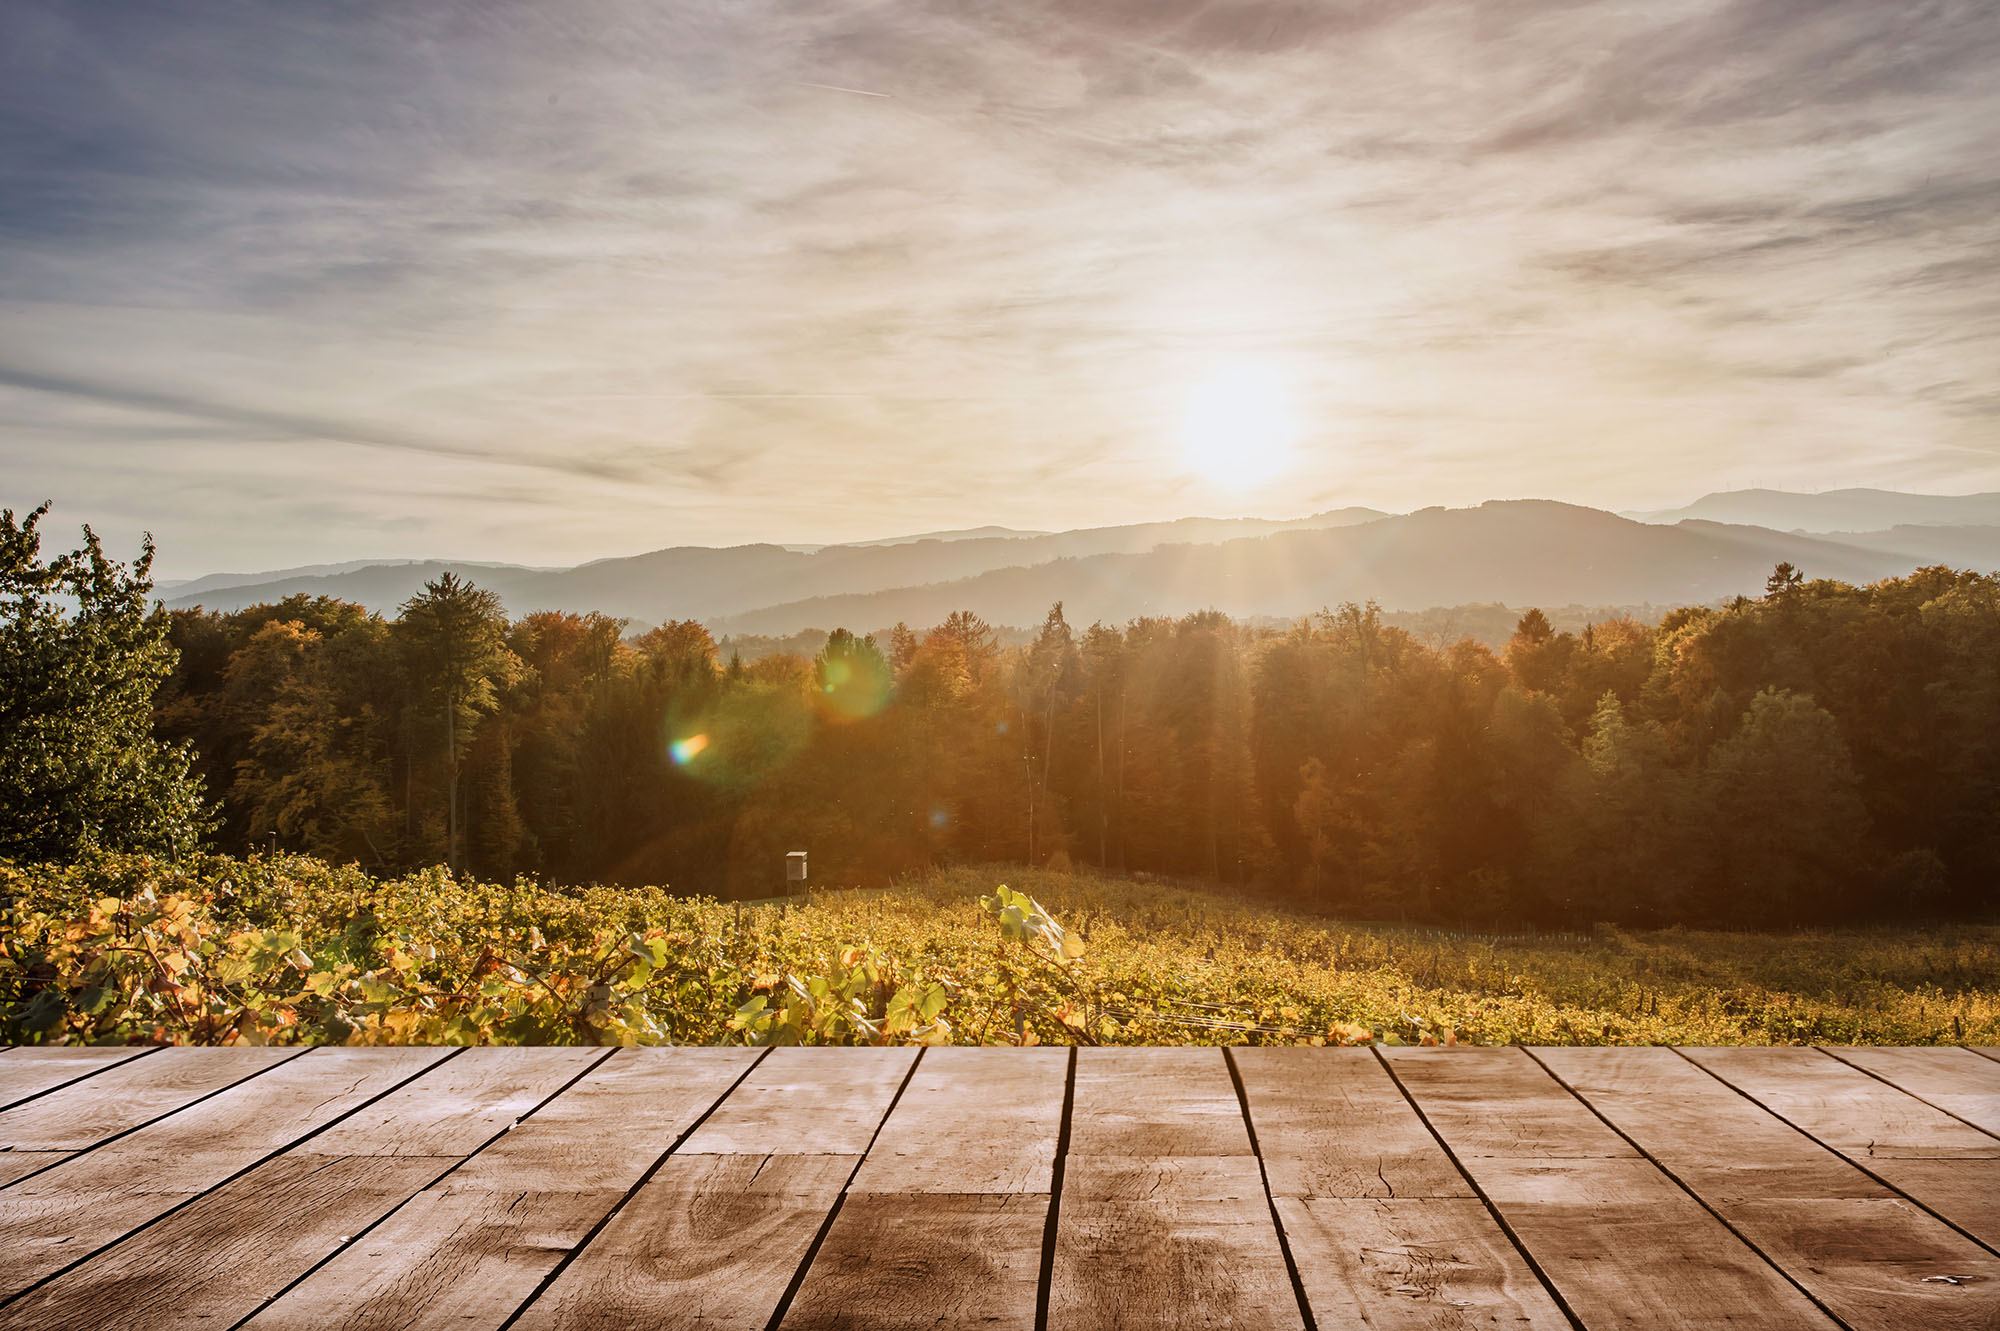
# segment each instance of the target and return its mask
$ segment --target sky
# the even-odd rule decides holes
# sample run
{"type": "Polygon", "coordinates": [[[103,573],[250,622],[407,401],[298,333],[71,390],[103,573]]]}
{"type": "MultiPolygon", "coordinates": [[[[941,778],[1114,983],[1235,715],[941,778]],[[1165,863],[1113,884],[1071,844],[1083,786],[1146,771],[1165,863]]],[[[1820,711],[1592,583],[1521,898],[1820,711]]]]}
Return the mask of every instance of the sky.
{"type": "Polygon", "coordinates": [[[1666,508],[1729,487],[2000,490],[2000,7],[1987,0],[1241,0],[666,2],[201,3],[13,0],[0,7],[0,504],[53,503],[51,539],[91,521],[117,550],[153,531],[166,577],[384,555],[562,564],[683,544],[835,541],[989,523],[1050,530],[1203,514],[1293,516],[1356,503],[1394,511],[1533,495],[1616,509],[1666,508]],[[1239,419],[1283,422],[1283,441],[1228,434],[1239,419]],[[1238,446],[1271,464],[1228,468],[1238,446]]]}

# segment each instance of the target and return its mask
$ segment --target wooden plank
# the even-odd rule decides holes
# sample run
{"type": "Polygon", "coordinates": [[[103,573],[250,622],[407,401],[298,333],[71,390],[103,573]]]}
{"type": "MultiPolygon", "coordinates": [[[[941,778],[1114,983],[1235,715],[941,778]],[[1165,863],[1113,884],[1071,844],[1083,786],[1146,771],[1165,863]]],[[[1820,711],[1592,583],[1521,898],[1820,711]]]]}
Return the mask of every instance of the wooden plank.
{"type": "Polygon", "coordinates": [[[660,1157],[757,1059],[750,1049],[621,1049],[510,1132],[397,1209],[394,1213],[243,1325],[256,1331],[327,1328],[497,1328],[525,1302],[566,1254],[578,1246],[660,1157]]]}
{"type": "Polygon", "coordinates": [[[1832,1328],[1835,1323],[1679,1186],[1610,1129],[1518,1048],[1396,1049],[1382,1051],[1402,1084],[1571,1309],[1587,1327],[1765,1328],[1832,1328]]]}
{"type": "MultiPolygon", "coordinates": [[[[309,1052],[0,1191],[0,1297],[12,1294],[133,1231],[436,1062],[443,1051],[420,1049],[384,1050],[326,1049],[309,1052]]],[[[143,1063],[221,1051],[166,1050],[143,1063]]],[[[49,1100],[71,1094],[68,1087],[49,1100]]]]}
{"type": "Polygon", "coordinates": [[[1326,1331],[1441,1331],[1487,1325],[1559,1331],[1571,1325],[1482,1203],[1475,1198],[1354,1199],[1282,1197],[1276,1202],[1318,1327],[1326,1331]]]}
{"type": "Polygon", "coordinates": [[[0,1063],[0,1110],[4,1110],[30,1098],[153,1051],[149,1047],[117,1046],[37,1046],[11,1049],[0,1063]]]}
{"type": "Polygon", "coordinates": [[[681,1148],[681,1153],[771,1155],[822,1154],[863,1155],[918,1053],[912,1048],[788,1048],[775,1050],[681,1148]],[[814,1107],[809,1115],[798,1111],[807,1102],[814,1107]]]}
{"type": "Polygon", "coordinates": [[[1687,1057],[1921,1205],[1939,1214],[1991,1249],[2000,1249],[2000,1139],[1978,1130],[1857,1069],[1808,1047],[1708,1048],[1682,1050],[1687,1057]]]}
{"type": "Polygon", "coordinates": [[[1049,1297],[1049,1325],[1062,1327],[1303,1326],[1303,1321],[1233,1083],[1220,1048],[1079,1050],[1049,1297]]]}
{"type": "Polygon", "coordinates": [[[2000,1260],[1666,1048],[1534,1050],[1540,1060],[1854,1331],[1892,1331],[1913,1325],[1984,1330],[2000,1324],[2000,1260]]]}
{"type": "Polygon", "coordinates": [[[770,1321],[912,1068],[916,1049],[792,1048],[774,1049],[556,1277],[515,1324],[522,1330],[643,1328],[764,1328],[770,1321]]]}
{"type": "Polygon", "coordinates": [[[1990,1134],[2000,1135],[2000,1062],[1986,1059],[1967,1049],[1955,1047],[1842,1047],[1822,1049],[1823,1053],[1860,1068],[1990,1134]]]}
{"type": "Polygon", "coordinates": [[[1220,1048],[1105,1048],[1079,1051],[1069,1150],[1074,1154],[1129,1157],[1182,1156],[1206,1157],[1253,1154],[1240,1104],[1220,1048]]]}
{"type": "Polygon", "coordinates": [[[1060,1131],[1068,1063],[1068,1049],[951,1047],[928,1049],[850,1187],[849,1192],[987,1194],[994,1193],[1048,1193],[1060,1131]]]}
{"type": "Polygon", "coordinates": [[[62,1152],[0,1152],[0,1189],[9,1186],[23,1178],[68,1158],[70,1153],[62,1152]]]}
{"type": "Polygon", "coordinates": [[[305,1051],[294,1048],[171,1048],[138,1060],[126,1061],[0,1114],[0,1150],[74,1153],[178,1110],[194,1101],[301,1056],[305,1051]]]}
{"type": "Polygon", "coordinates": [[[2000,1047],[1990,1046],[1969,1046],[1970,1051],[1993,1060],[2000,1061],[2000,1047]]]}
{"type": "Polygon", "coordinates": [[[1014,1193],[960,1194],[916,1192],[851,1194],[843,1201],[834,1223],[782,1325],[792,1331],[863,1327],[885,1331],[943,1326],[972,1326],[1029,1331],[1035,1326],[1048,1195],[1014,1193]]]}
{"type": "Polygon", "coordinates": [[[1565,1328],[1570,1324],[1522,1256],[1427,1129],[1379,1060],[1369,1050],[1261,1047],[1232,1050],[1273,1198],[1318,1327],[1325,1328],[1428,1328],[1490,1322],[1525,1327],[1565,1328]]]}
{"type": "Polygon", "coordinates": [[[1842,1153],[1872,1159],[2000,1159],[2000,1139],[1960,1122],[1939,1110],[1816,1049],[1801,1047],[1720,1047],[1683,1050],[1686,1056],[1842,1153]]]}
{"type": "Polygon", "coordinates": [[[1030,1328],[1035,1325],[1041,1256],[1069,1062],[1067,1049],[965,1048],[928,1049],[858,1172],[783,1324],[786,1328],[902,1328],[948,1324],[1030,1328]]]}
{"type": "MultiPolygon", "coordinates": [[[[247,1171],[1,1308],[0,1328],[85,1328],[102,1326],[103,1309],[117,1308],[120,1331],[160,1331],[202,1323],[228,1327],[247,1315],[525,1114],[604,1055],[597,1049],[515,1048],[466,1050],[334,1126],[247,1171]]],[[[440,1050],[317,1050],[314,1059],[360,1054],[438,1055],[440,1050]]]]}
{"type": "Polygon", "coordinates": [[[683,1155],[676,1152],[516,1321],[517,1331],[679,1331],[761,1331],[768,1322],[859,1159],[840,1155],[683,1155]]]}
{"type": "Polygon", "coordinates": [[[1272,1196],[1282,1198],[1469,1198],[1477,1195],[1410,1106],[1397,1086],[1370,1050],[1266,1047],[1235,1048],[1231,1054],[1243,1084],[1272,1196]]]}

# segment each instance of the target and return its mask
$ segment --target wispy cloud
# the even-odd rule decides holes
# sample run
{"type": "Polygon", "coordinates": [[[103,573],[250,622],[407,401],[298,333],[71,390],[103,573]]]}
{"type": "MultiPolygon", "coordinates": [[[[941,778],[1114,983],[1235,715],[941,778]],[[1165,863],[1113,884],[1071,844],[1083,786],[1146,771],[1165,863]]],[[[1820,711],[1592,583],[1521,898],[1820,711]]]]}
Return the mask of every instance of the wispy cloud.
{"type": "Polygon", "coordinates": [[[1179,392],[1219,358],[1260,358],[1295,382],[1311,432],[1305,474],[1238,503],[1279,513],[1308,495],[1394,508],[1526,492],[1618,506],[1662,506],[1729,483],[1999,485],[2000,243],[2000,10],[1971,0],[1661,0],[1660,4],[1045,0],[1017,5],[494,3],[319,7],[14,0],[0,12],[0,446],[10,503],[54,495],[70,515],[151,524],[175,569],[351,557],[390,533],[401,551],[550,562],[691,541],[836,538],[988,520],[1046,528],[1225,508],[1171,468],[1179,392]]]}

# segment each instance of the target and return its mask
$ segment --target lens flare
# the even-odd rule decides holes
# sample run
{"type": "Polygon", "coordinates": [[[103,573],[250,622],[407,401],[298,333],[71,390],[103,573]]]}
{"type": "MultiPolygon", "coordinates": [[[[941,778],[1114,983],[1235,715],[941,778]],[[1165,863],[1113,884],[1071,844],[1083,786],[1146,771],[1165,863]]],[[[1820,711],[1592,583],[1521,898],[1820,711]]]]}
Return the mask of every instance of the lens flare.
{"type": "Polygon", "coordinates": [[[670,751],[672,759],[677,765],[686,765],[705,750],[709,745],[707,734],[696,734],[670,743],[670,751]]]}
{"type": "Polygon", "coordinates": [[[822,714],[837,720],[850,721],[877,715],[887,704],[891,690],[891,675],[876,661],[874,669],[840,655],[821,660],[819,664],[820,695],[819,706],[822,714]]]}

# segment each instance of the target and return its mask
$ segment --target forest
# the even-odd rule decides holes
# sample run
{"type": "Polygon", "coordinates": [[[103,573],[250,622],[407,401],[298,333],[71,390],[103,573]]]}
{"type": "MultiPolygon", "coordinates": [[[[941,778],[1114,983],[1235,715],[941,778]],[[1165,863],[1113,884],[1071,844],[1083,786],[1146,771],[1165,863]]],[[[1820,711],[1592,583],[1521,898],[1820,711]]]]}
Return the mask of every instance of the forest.
{"type": "Polygon", "coordinates": [[[954,861],[1076,865],[1240,884],[1362,919],[1783,925],[1852,917],[1977,914],[1989,908],[2000,855],[2000,582],[1939,567],[1861,589],[1778,571],[1765,598],[1557,634],[1531,609],[1499,653],[1468,641],[1430,645],[1383,623],[1375,606],[1341,605],[1282,632],[1249,630],[1217,614],[1076,628],[1055,605],[1030,645],[1005,651],[976,615],[870,637],[835,630],[818,656],[722,661],[701,625],[675,622],[626,641],[614,619],[549,613],[508,620],[493,597],[454,579],[433,583],[390,621],[345,603],[298,598],[229,615],[175,612],[168,631],[179,658],[155,702],[158,736],[189,743],[220,807],[219,844],[278,846],[386,869],[443,861],[490,877],[670,884],[678,890],[755,898],[781,893],[784,852],[808,849],[818,881],[867,884],[954,861]]]}
{"type": "MultiPolygon", "coordinates": [[[[1057,603],[1024,646],[1008,647],[973,613],[865,637],[836,629],[816,656],[722,657],[700,623],[674,622],[630,638],[606,615],[507,614],[495,595],[445,574],[389,618],[335,599],[296,597],[227,614],[159,608],[148,596],[150,555],[128,568],[87,549],[43,563],[33,527],[9,516],[11,711],[79,714],[114,693],[150,727],[145,753],[100,760],[98,812],[65,811],[83,782],[47,776],[62,798],[8,798],[0,857],[64,859],[149,789],[170,815],[97,837],[112,849],[284,850],[389,873],[435,864],[500,881],[669,885],[675,891],[755,900],[784,892],[784,853],[806,849],[820,885],[872,885],[950,864],[1008,862],[1220,883],[1351,919],[1462,924],[1783,926],[1867,919],[1985,918],[2000,854],[2000,579],[1938,566],[1860,588],[1776,568],[1763,596],[1561,633],[1531,609],[1502,648],[1417,638],[1365,604],[1326,608],[1285,629],[1244,626],[1216,613],[1075,627],[1057,603]],[[135,664],[112,686],[79,678],[72,662],[91,655],[135,664]]],[[[16,787],[50,759],[11,730],[16,787]]]]}

